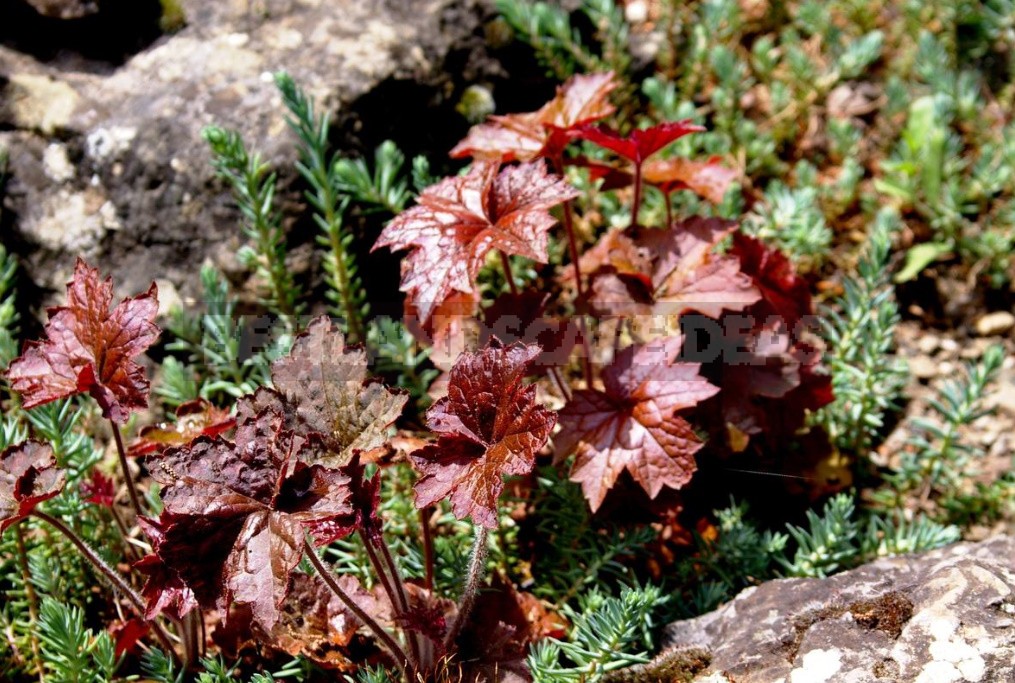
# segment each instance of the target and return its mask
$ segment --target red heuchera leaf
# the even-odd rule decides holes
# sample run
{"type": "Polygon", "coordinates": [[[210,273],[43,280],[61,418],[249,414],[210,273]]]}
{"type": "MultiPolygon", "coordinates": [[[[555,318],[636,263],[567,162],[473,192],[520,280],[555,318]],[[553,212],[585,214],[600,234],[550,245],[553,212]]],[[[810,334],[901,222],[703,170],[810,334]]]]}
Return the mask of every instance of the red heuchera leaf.
{"type": "Polygon", "coordinates": [[[157,522],[142,517],[137,521],[153,546],[153,553],[144,557],[133,564],[134,568],[148,577],[142,591],[142,596],[146,602],[144,617],[150,620],[163,613],[175,619],[180,619],[199,605],[193,590],[185,583],[179,572],[167,565],[159,554],[161,546],[166,537],[162,527],[157,522]]]}
{"type": "Polygon", "coordinates": [[[154,323],[158,309],[157,290],[154,282],[146,293],[122,301],[110,310],[113,297],[111,279],[101,280],[98,272],[78,258],[72,280],[67,287],[67,305],[49,309],[49,321],[45,327],[47,340],[28,342],[22,355],[11,363],[7,373],[13,389],[22,395],[23,405],[27,409],[78,393],[88,393],[96,399],[106,417],[119,424],[125,423],[131,412],[147,408],[149,385],[143,368],[132,360],[145,351],[158,337],[159,329],[154,323]]]}
{"type": "Polygon", "coordinates": [[[691,133],[705,131],[704,127],[694,124],[689,120],[666,122],[643,129],[634,129],[626,138],[610,127],[586,125],[581,127],[579,131],[580,137],[612,151],[635,164],[640,164],[653,154],[680,138],[691,133]]]}
{"type": "Polygon", "coordinates": [[[457,641],[456,664],[460,664],[463,673],[462,680],[477,683],[496,681],[500,683],[519,683],[533,680],[525,662],[531,644],[547,636],[564,637],[567,624],[565,620],[550,613],[534,595],[518,591],[507,581],[495,575],[490,587],[480,592],[457,641]]]}
{"type": "Polygon", "coordinates": [[[128,455],[136,457],[153,453],[169,447],[183,445],[200,436],[214,437],[227,431],[235,426],[235,419],[226,410],[220,409],[203,399],[198,399],[181,404],[175,411],[176,422],[145,426],[139,431],[137,440],[129,448],[128,455]]]}
{"type": "MultiPolygon", "coordinates": [[[[405,299],[403,320],[406,327],[418,341],[430,347],[429,359],[436,367],[445,372],[449,370],[460,354],[471,347],[475,340],[474,328],[476,320],[474,316],[478,309],[479,299],[479,291],[469,293],[454,292],[434,309],[429,320],[422,325],[417,308],[409,299],[405,299]]],[[[403,272],[408,264],[403,260],[403,272]]]]}
{"type": "Polygon", "coordinates": [[[305,535],[317,525],[332,526],[352,512],[349,502],[348,478],[338,471],[306,463],[318,460],[324,447],[318,438],[301,436],[284,429],[284,416],[270,407],[254,412],[251,398],[240,399],[235,442],[202,437],[183,447],[170,449],[154,463],[153,476],[165,486],[162,495],[165,507],[156,524],[161,535],[156,551],[163,563],[194,595],[201,605],[225,607],[232,602],[250,605],[254,619],[266,630],[275,625],[291,574],[302,557],[305,535]]]}
{"type": "Polygon", "coordinates": [[[548,209],[575,196],[578,192],[561,179],[547,172],[542,162],[505,168],[499,172],[497,163],[477,162],[466,175],[445,179],[423,191],[417,205],[403,212],[386,226],[373,248],[411,249],[403,268],[401,290],[407,293],[425,326],[437,307],[455,292],[473,293],[475,279],[490,250],[497,249],[506,254],[520,255],[542,263],[547,262],[547,232],[556,222],[548,209]]]}
{"type": "Polygon", "coordinates": [[[612,72],[574,76],[558,89],[555,98],[535,112],[490,117],[489,122],[474,126],[467,135],[449,154],[454,158],[470,156],[478,160],[507,162],[514,161],[530,161],[540,157],[553,158],[559,157],[579,126],[601,119],[613,113],[614,107],[609,103],[608,96],[619,85],[612,72]]]}
{"type": "Polygon", "coordinates": [[[106,507],[113,507],[115,499],[115,486],[112,479],[96,469],[92,471],[89,480],[82,482],[80,486],[80,492],[86,502],[106,507]]]}
{"type": "Polygon", "coordinates": [[[724,349],[738,348],[738,352],[729,351],[715,363],[709,374],[722,390],[716,398],[701,406],[702,421],[709,425],[714,438],[725,441],[733,452],[743,451],[751,438],[760,435],[777,449],[782,441],[804,425],[807,411],[814,411],[832,400],[831,377],[820,370],[820,352],[803,341],[794,339],[779,320],[774,320],[759,326],[739,338],[727,339],[724,349]]]}
{"type": "Polygon", "coordinates": [[[115,656],[119,657],[135,651],[140,640],[146,636],[150,630],[150,625],[137,617],[116,623],[110,627],[109,631],[115,642],[115,656]]]}
{"type": "Polygon", "coordinates": [[[502,475],[527,473],[533,469],[536,452],[545,444],[556,421],[555,414],[536,403],[535,386],[522,384],[528,368],[541,351],[538,347],[515,344],[505,347],[495,340],[479,352],[463,354],[451,370],[447,395],[432,406],[427,413],[427,425],[440,435],[438,441],[412,454],[412,461],[421,475],[415,486],[416,506],[421,509],[449,495],[454,513],[460,519],[471,516],[474,522],[494,529],[497,524],[497,500],[503,489],[502,475]]]}
{"type": "Polygon", "coordinates": [[[740,271],[740,263],[736,257],[718,255],[713,252],[719,241],[735,229],[735,224],[716,218],[695,217],[676,224],[665,230],[645,229],[626,233],[630,241],[606,234],[619,246],[596,253],[610,265],[601,266],[594,276],[590,301],[593,311],[601,314],[647,316],[651,315],[678,316],[687,311],[696,311],[716,319],[725,311],[739,311],[758,301],[761,295],[749,277],[740,271]],[[638,271],[650,257],[652,262],[648,273],[638,271]]]}
{"type": "Polygon", "coordinates": [[[342,333],[325,316],[313,320],[305,331],[296,338],[289,355],[273,362],[271,369],[272,379],[278,393],[262,390],[255,395],[254,404],[261,406],[270,405],[285,417],[286,428],[304,436],[316,433],[322,436],[327,452],[321,455],[319,462],[330,467],[340,467],[348,464],[356,453],[369,451],[382,445],[386,439],[387,429],[399,416],[407,399],[405,394],[392,391],[383,385],[368,378],[366,352],[360,347],[346,347],[342,333]]]}
{"type": "Polygon", "coordinates": [[[9,447],[0,454],[0,535],[8,528],[30,514],[38,504],[54,497],[60,493],[64,484],[64,472],[58,468],[52,449],[48,444],[33,439],[9,447]]]}
{"type": "Polygon", "coordinates": [[[764,320],[773,315],[778,317],[787,329],[792,330],[802,318],[813,313],[812,299],[809,286],[806,280],[798,275],[790,260],[779,250],[767,247],[761,241],[738,232],[734,234],[731,253],[739,258],[742,272],[752,277],[763,298],[751,311],[764,320]]]}
{"type": "MultiPolygon", "coordinates": [[[[361,625],[359,621],[323,582],[320,577],[297,572],[293,574],[287,598],[283,605],[279,620],[270,630],[266,631],[255,624],[255,630],[260,640],[270,647],[293,656],[304,656],[321,666],[332,670],[353,671],[358,667],[350,658],[347,648],[361,625]]],[[[335,578],[345,592],[358,603],[363,602],[363,596],[369,596],[355,578],[346,575],[335,578]]]]}
{"type": "MultiPolygon", "coordinates": [[[[666,194],[683,189],[690,190],[712,203],[721,203],[727,190],[738,175],[737,171],[723,166],[719,157],[714,157],[704,162],[681,158],[676,158],[646,161],[642,167],[642,177],[644,181],[657,187],[666,194]]],[[[602,180],[601,190],[606,191],[627,187],[633,183],[633,174],[629,169],[581,156],[572,159],[569,163],[588,169],[592,181],[602,180]]]]}
{"type": "Polygon", "coordinates": [[[720,390],[698,374],[699,364],[674,362],[684,341],[681,336],[673,336],[648,344],[630,346],[620,352],[602,374],[604,390],[578,390],[560,413],[561,430],[554,440],[558,462],[574,452],[576,456],[570,479],[580,483],[593,511],[597,510],[625,468],[653,499],[664,486],[679,488],[689,481],[696,467],[694,454],[703,445],[687,422],[675,414],[679,410],[692,407],[720,390]]]}
{"type": "Polygon", "coordinates": [[[541,368],[565,365],[580,338],[580,332],[573,319],[558,319],[544,316],[546,305],[549,299],[549,294],[528,289],[518,294],[505,293],[484,310],[484,324],[480,330],[479,343],[485,345],[495,337],[507,343],[516,342],[537,345],[543,352],[532,361],[532,367],[541,368]]]}
{"type": "Polygon", "coordinates": [[[706,161],[696,161],[684,158],[675,158],[649,161],[644,164],[642,172],[645,181],[660,188],[667,195],[679,189],[689,189],[714,204],[721,204],[727,191],[738,175],[737,171],[721,165],[719,157],[714,157],[706,161]]]}

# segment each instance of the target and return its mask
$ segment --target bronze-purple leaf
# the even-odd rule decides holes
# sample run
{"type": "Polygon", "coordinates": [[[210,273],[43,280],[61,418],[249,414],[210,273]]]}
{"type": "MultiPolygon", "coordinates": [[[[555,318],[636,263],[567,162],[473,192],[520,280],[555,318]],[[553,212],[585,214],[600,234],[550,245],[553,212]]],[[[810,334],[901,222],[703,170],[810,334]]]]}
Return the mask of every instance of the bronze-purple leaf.
{"type": "Polygon", "coordinates": [[[538,346],[515,344],[504,347],[495,338],[488,346],[476,353],[464,353],[451,370],[447,395],[432,406],[427,413],[427,425],[440,435],[438,441],[412,454],[412,461],[422,476],[415,486],[417,508],[423,508],[449,496],[455,515],[460,519],[471,516],[475,523],[491,528],[497,526],[497,500],[504,487],[502,476],[525,474],[533,469],[536,454],[545,444],[556,422],[555,414],[536,402],[534,386],[522,383],[530,365],[541,352],[538,346]]]}
{"type": "Polygon", "coordinates": [[[623,471],[627,470],[653,499],[664,486],[679,488],[689,481],[696,467],[694,454],[702,445],[688,422],[675,414],[715,394],[719,390],[698,374],[699,364],[675,362],[683,340],[676,336],[625,348],[603,372],[604,390],[588,389],[577,391],[560,413],[561,430],[554,440],[558,462],[575,453],[570,479],[579,482],[593,512],[598,508],[623,471]]]}
{"type": "Polygon", "coordinates": [[[159,329],[154,323],[158,309],[157,288],[153,283],[147,292],[122,301],[110,310],[113,298],[111,279],[101,280],[98,272],[78,258],[72,281],[67,284],[67,305],[49,309],[45,340],[28,342],[22,355],[11,363],[7,373],[13,389],[21,394],[26,409],[79,393],[89,393],[99,404],[105,416],[119,424],[125,423],[133,411],[147,409],[149,386],[144,369],[133,360],[148,348],[158,337],[159,329]]]}
{"type": "Polygon", "coordinates": [[[47,444],[33,439],[9,447],[0,454],[0,534],[14,524],[29,515],[39,503],[52,498],[59,494],[64,485],[64,473],[57,465],[52,448],[47,444]]]}
{"type": "Polygon", "coordinates": [[[279,606],[286,593],[290,575],[302,557],[305,534],[319,524],[337,524],[350,513],[348,478],[339,471],[308,463],[318,460],[325,447],[318,435],[303,436],[284,429],[284,417],[270,406],[254,412],[247,397],[241,400],[235,440],[201,437],[186,446],[171,449],[153,463],[153,476],[165,486],[162,495],[165,507],[156,524],[162,537],[155,551],[202,605],[226,607],[230,602],[250,605],[254,619],[265,629],[270,629],[279,618],[279,606]]]}
{"type": "Polygon", "coordinates": [[[271,371],[273,382],[283,401],[279,404],[281,412],[286,416],[287,428],[306,435],[317,432],[323,436],[326,450],[318,462],[330,467],[340,467],[348,464],[356,453],[368,451],[382,445],[387,438],[387,430],[402,412],[407,396],[368,379],[366,352],[360,347],[346,347],[343,334],[324,316],[313,320],[305,331],[297,337],[289,355],[273,362],[271,371]]]}

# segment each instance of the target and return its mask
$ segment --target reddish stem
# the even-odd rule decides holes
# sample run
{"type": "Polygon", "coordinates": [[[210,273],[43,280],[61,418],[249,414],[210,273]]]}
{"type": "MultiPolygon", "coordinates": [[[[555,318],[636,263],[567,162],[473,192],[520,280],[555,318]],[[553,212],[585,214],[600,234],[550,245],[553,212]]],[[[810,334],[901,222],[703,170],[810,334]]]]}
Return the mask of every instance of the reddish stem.
{"type": "Polygon", "coordinates": [[[121,467],[125,480],[131,503],[137,517],[140,518],[143,514],[138,495],[130,470],[119,426],[111,420],[110,421],[121,467]]]}
{"type": "Polygon", "coordinates": [[[664,193],[666,213],[667,223],[667,228],[672,227],[673,223],[673,218],[671,200],[671,194],[668,192],[664,193]]]}
{"type": "Polygon", "coordinates": [[[434,553],[432,533],[430,526],[430,520],[433,510],[431,506],[420,510],[420,522],[422,531],[425,566],[425,570],[424,587],[429,591],[433,591],[434,579],[434,553]]]}
{"type": "Polygon", "coordinates": [[[509,286],[511,293],[516,296],[518,295],[518,289],[515,282],[509,258],[504,252],[500,252],[505,278],[509,286]]]}
{"type": "Polygon", "coordinates": [[[446,650],[450,650],[464,625],[474,604],[479,585],[484,573],[487,550],[488,529],[480,525],[475,525],[475,536],[465,588],[459,602],[457,614],[454,621],[445,638],[444,644],[446,650]]]}
{"type": "MultiPolygon", "coordinates": [[[[36,517],[44,521],[64,535],[99,572],[121,593],[130,601],[139,614],[143,617],[145,612],[145,602],[134,590],[121,575],[108,565],[102,557],[86,543],[70,528],[60,520],[37,509],[31,513],[36,517]]],[[[155,634],[168,652],[175,654],[175,648],[161,624],[153,619],[150,623],[155,634]]]]}
{"type": "Polygon", "coordinates": [[[641,162],[635,162],[634,169],[634,195],[632,205],[631,226],[632,228],[638,224],[638,217],[640,208],[642,192],[642,173],[641,162]]]}
{"type": "Polygon", "coordinates": [[[309,540],[304,540],[304,552],[308,559],[329,588],[362,623],[387,647],[398,666],[404,671],[409,669],[410,661],[402,649],[389,633],[352,600],[338,584],[333,575],[331,570],[319,556],[309,540]]]}
{"type": "Polygon", "coordinates": [[[37,609],[38,599],[31,580],[30,571],[27,558],[27,552],[21,525],[17,524],[14,528],[18,558],[23,580],[28,607],[30,623],[30,646],[40,683],[45,683],[45,675],[37,633],[38,613],[37,609]]]}
{"type": "MultiPolygon", "coordinates": [[[[579,256],[573,223],[572,202],[569,200],[564,202],[563,207],[564,226],[568,242],[569,255],[571,259],[575,273],[577,299],[581,302],[584,292],[584,285],[579,260],[579,256]]],[[[590,343],[588,339],[587,326],[584,315],[578,315],[584,353],[583,366],[587,384],[590,389],[593,382],[592,364],[590,343]]],[[[563,158],[559,154],[552,161],[558,175],[563,176],[563,158]]]]}
{"type": "MultiPolygon", "coordinates": [[[[379,558],[373,543],[367,534],[360,530],[360,535],[365,547],[370,561],[395,611],[402,615],[407,615],[409,607],[399,576],[391,575],[379,558]]],[[[408,639],[414,660],[418,662],[420,658],[420,653],[417,639],[410,633],[408,639]]],[[[382,540],[378,545],[386,547],[382,540]]]]}

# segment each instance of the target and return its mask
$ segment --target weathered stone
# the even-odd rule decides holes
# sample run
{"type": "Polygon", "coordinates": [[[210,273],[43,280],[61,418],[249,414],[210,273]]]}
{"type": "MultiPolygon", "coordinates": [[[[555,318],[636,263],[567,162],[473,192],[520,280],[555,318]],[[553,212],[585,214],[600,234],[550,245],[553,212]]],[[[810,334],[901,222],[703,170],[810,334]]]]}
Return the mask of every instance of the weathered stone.
{"type": "Polygon", "coordinates": [[[963,543],[922,555],[882,559],[865,566],[824,579],[781,579],[748,589],[716,611],[697,618],[672,624],[665,630],[665,652],[660,661],[676,652],[699,651],[708,662],[694,681],[734,680],[738,683],[768,683],[906,681],[921,683],[945,683],[953,681],[1007,682],[1015,680],[1015,538],[1001,537],[975,544],[963,543]]]}
{"type": "Polygon", "coordinates": [[[975,329],[977,334],[984,337],[1001,335],[1005,334],[1015,326],[1015,315],[1006,311],[997,311],[985,315],[979,318],[975,324],[975,329]]]}
{"type": "MultiPolygon", "coordinates": [[[[456,73],[461,82],[484,77],[481,25],[490,7],[486,0],[380,0],[366,3],[353,0],[262,0],[258,2],[179,0],[188,24],[175,34],[164,36],[119,65],[81,61],[38,61],[29,54],[0,45],[0,147],[9,150],[9,177],[4,198],[4,244],[11,244],[36,286],[60,296],[78,255],[87,257],[104,272],[115,272],[119,292],[141,291],[156,277],[174,283],[184,301],[197,295],[199,265],[208,259],[225,267],[241,243],[238,214],[225,187],[215,179],[201,129],[212,123],[238,130],[251,147],[280,170],[280,202],[303,206],[294,163],[297,153],[271,73],[285,69],[319,102],[319,110],[342,113],[383,84],[406,84],[400,92],[416,92],[415,99],[396,98],[374,105],[428,122],[433,111],[448,111],[446,128],[457,137],[469,124],[454,112],[456,73]],[[454,72],[445,62],[454,58],[454,72]]],[[[312,227],[290,234],[294,250],[313,241],[312,227]]],[[[404,132],[406,138],[433,139],[435,125],[404,132]]],[[[286,228],[310,225],[290,213],[286,228]]],[[[315,261],[304,257],[296,265],[312,267],[315,261]]],[[[454,143],[442,140],[442,153],[454,143]]]]}
{"type": "Polygon", "coordinates": [[[44,16],[61,19],[75,19],[87,16],[95,13],[99,10],[97,2],[90,0],[26,0],[38,13],[44,16]]]}

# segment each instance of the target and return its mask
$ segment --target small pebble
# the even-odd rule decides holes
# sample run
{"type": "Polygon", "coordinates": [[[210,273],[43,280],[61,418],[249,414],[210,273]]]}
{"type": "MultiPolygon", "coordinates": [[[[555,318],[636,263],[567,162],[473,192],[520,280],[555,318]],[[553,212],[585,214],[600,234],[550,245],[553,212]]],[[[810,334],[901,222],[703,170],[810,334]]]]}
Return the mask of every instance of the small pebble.
{"type": "Polygon", "coordinates": [[[983,316],[976,321],[975,326],[976,333],[981,336],[995,336],[1005,334],[1015,326],[1015,315],[1006,311],[997,311],[983,316]]]}
{"type": "Polygon", "coordinates": [[[927,380],[937,376],[939,370],[937,362],[926,356],[918,356],[909,361],[909,368],[912,374],[919,379],[927,380]]]}
{"type": "Polygon", "coordinates": [[[942,362],[938,367],[938,374],[946,377],[952,375],[956,369],[954,364],[950,362],[942,362]]]}
{"type": "Polygon", "coordinates": [[[1000,410],[1010,415],[1015,416],[1015,384],[1006,383],[998,389],[992,398],[991,403],[1000,410]]]}
{"type": "Polygon", "coordinates": [[[918,350],[923,354],[930,356],[940,347],[941,342],[940,338],[932,334],[927,334],[918,339],[917,346],[918,350]]]}
{"type": "Polygon", "coordinates": [[[648,17],[648,4],[641,0],[634,0],[633,2],[629,2],[624,9],[625,19],[632,24],[637,24],[645,22],[648,17]]]}
{"type": "Polygon", "coordinates": [[[940,346],[941,350],[947,353],[953,353],[958,350],[959,346],[958,342],[954,339],[950,338],[945,338],[941,340],[940,346]]]}

